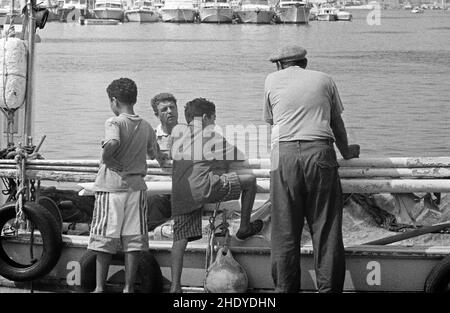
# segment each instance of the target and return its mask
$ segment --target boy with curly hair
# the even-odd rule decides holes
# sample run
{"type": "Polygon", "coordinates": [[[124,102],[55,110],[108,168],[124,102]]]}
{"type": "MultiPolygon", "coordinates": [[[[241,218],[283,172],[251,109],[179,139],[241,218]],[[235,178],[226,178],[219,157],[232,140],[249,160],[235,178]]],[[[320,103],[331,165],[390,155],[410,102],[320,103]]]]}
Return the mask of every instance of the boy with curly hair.
{"type": "Polygon", "coordinates": [[[133,108],[137,99],[137,86],[133,80],[126,78],[119,78],[106,87],[111,109],[115,116],[108,119],[105,123],[105,139],[102,144],[103,151],[101,165],[94,184],[95,198],[95,203],[90,233],[88,248],[96,252],[96,288],[94,292],[104,292],[105,283],[112,257],[121,247],[125,255],[125,284],[123,292],[134,292],[134,284],[141,251],[148,250],[148,234],[146,218],[147,213],[146,200],[146,192],[147,187],[144,180],[147,171],[146,156],[161,161],[155,133],[151,125],[136,114],[133,108]]]}

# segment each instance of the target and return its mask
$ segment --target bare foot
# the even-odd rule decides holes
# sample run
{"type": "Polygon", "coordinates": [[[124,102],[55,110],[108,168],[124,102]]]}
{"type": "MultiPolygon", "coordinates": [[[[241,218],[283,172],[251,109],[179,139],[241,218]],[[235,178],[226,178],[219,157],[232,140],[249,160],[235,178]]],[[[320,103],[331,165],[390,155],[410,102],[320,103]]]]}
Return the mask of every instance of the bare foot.
{"type": "Polygon", "coordinates": [[[102,288],[96,288],[95,290],[90,293],[105,293],[104,289],[102,288]]]}
{"type": "Polygon", "coordinates": [[[128,288],[124,288],[123,293],[134,293],[134,289],[128,288]]]}

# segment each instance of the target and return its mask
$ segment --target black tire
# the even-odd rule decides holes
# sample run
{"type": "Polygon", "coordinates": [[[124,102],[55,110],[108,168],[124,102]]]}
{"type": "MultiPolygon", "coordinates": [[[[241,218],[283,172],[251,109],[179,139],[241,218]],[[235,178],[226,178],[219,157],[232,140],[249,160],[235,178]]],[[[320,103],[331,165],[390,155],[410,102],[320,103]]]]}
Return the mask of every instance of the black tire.
{"type": "Polygon", "coordinates": [[[436,265],[432,269],[425,282],[424,291],[427,293],[450,293],[450,256],[448,256],[443,259],[436,265]]]}
{"type": "MultiPolygon", "coordinates": [[[[149,251],[141,252],[141,256],[138,267],[137,278],[140,282],[140,287],[138,290],[142,293],[161,293],[163,290],[163,276],[160,267],[153,255],[149,251]]],[[[80,268],[81,272],[80,281],[80,292],[91,292],[95,289],[96,281],[96,256],[95,252],[91,250],[87,250],[80,260],[80,268]]],[[[123,255],[115,255],[113,259],[121,259],[123,262],[123,255]]]]}
{"type": "MultiPolygon", "coordinates": [[[[31,221],[40,232],[42,241],[42,254],[40,258],[32,264],[27,265],[18,263],[10,258],[5,251],[3,247],[3,236],[0,240],[0,275],[12,281],[31,281],[41,277],[49,273],[54,268],[58,261],[62,250],[62,236],[58,229],[57,221],[51,213],[40,205],[32,202],[28,202],[24,204],[23,211],[27,219],[31,221]]],[[[15,209],[15,203],[9,202],[0,207],[0,231],[9,220],[14,219],[16,214],[15,209]]]]}
{"type": "Polygon", "coordinates": [[[62,233],[63,223],[63,219],[60,211],[58,206],[57,205],[52,199],[48,197],[43,196],[38,198],[38,204],[42,206],[46,209],[53,215],[57,222],[59,228],[59,232],[62,233]]]}

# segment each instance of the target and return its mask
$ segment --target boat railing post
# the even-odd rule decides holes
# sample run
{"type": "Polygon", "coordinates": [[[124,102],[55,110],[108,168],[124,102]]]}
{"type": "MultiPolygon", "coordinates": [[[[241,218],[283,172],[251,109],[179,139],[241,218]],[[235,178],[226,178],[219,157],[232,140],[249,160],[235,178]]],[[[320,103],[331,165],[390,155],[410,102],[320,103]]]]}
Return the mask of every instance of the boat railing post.
{"type": "Polygon", "coordinates": [[[36,26],[35,15],[33,9],[35,5],[35,0],[28,0],[27,4],[28,24],[28,31],[27,29],[28,37],[28,51],[27,74],[27,86],[25,108],[24,107],[25,113],[23,138],[23,142],[25,146],[32,145],[33,115],[33,84],[34,60],[35,30],[36,26]]]}

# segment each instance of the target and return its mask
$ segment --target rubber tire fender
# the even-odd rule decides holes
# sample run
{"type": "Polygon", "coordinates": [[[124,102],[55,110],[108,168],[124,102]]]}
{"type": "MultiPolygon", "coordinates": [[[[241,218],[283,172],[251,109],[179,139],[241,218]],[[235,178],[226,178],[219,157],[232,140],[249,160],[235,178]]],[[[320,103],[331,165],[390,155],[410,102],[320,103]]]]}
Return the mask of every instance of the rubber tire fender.
{"type": "Polygon", "coordinates": [[[444,258],[436,265],[432,269],[426,279],[424,287],[424,291],[427,293],[442,293],[449,292],[449,289],[447,289],[450,283],[450,255],[444,258]]]}
{"type": "MultiPolygon", "coordinates": [[[[60,257],[62,249],[62,236],[57,222],[54,216],[46,209],[37,203],[31,202],[26,202],[23,206],[23,211],[27,219],[31,221],[40,232],[42,241],[42,254],[39,260],[32,264],[28,265],[21,264],[16,262],[9,257],[5,251],[0,238],[0,275],[10,280],[20,282],[27,281],[31,281],[41,277],[49,273],[56,265],[60,257]]],[[[15,218],[16,214],[15,207],[16,203],[10,202],[0,207],[0,231],[8,221],[15,218]]]]}
{"type": "MultiPolygon", "coordinates": [[[[155,258],[149,251],[142,251],[138,266],[137,275],[141,281],[140,292],[145,293],[161,293],[163,290],[163,276],[160,267],[155,258]]],[[[80,292],[91,292],[95,289],[96,283],[96,252],[88,249],[83,255],[79,262],[80,264],[80,292]]],[[[114,255],[114,259],[123,259],[123,255],[114,255]]]]}

